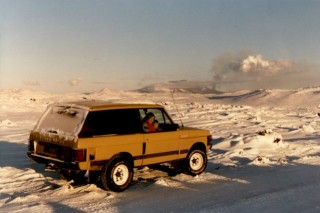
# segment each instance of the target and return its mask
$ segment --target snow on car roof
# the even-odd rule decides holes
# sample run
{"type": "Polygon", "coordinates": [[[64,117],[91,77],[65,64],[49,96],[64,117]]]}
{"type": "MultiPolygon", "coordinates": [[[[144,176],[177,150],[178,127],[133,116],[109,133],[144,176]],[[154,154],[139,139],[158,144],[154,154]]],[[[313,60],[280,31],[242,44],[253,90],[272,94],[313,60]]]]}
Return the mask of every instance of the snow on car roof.
{"type": "Polygon", "coordinates": [[[84,100],[84,101],[65,102],[55,103],[51,104],[57,106],[75,107],[80,108],[84,108],[90,111],[93,111],[107,109],[117,109],[136,108],[159,108],[159,107],[163,108],[164,107],[158,104],[153,104],[147,103],[149,104],[143,103],[122,103],[106,101],[94,100],[84,100]]]}

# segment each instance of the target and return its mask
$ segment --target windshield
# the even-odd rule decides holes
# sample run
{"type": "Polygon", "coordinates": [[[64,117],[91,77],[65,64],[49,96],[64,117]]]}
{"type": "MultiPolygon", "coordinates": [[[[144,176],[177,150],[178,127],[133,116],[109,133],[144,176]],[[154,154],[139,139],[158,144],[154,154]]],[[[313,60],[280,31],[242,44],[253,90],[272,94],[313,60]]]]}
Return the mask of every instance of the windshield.
{"type": "Polygon", "coordinates": [[[52,133],[62,135],[64,134],[69,135],[77,135],[79,132],[83,124],[83,122],[87,114],[87,110],[82,108],[78,108],[73,106],[59,106],[51,105],[47,109],[40,119],[35,128],[35,130],[42,132],[52,133]]]}

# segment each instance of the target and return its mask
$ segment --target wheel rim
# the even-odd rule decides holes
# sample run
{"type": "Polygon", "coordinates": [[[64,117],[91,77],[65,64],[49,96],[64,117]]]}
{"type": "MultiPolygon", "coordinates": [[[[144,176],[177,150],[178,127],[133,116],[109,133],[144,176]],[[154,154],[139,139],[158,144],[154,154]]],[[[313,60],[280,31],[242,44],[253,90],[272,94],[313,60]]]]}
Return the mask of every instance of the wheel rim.
{"type": "Polygon", "coordinates": [[[129,177],[129,171],[128,167],[122,164],[117,166],[116,166],[114,170],[112,175],[114,183],[119,186],[124,185],[127,181],[129,177]]]}
{"type": "Polygon", "coordinates": [[[202,167],[204,162],[203,155],[202,157],[201,153],[194,153],[191,157],[189,161],[190,168],[195,171],[200,170],[202,167]]]}

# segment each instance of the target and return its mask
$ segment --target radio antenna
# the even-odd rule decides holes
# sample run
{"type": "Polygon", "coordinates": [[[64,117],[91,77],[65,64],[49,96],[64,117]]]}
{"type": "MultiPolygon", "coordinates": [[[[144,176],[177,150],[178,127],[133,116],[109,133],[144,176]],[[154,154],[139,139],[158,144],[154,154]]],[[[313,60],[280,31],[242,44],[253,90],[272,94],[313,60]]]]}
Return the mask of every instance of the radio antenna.
{"type": "Polygon", "coordinates": [[[181,125],[181,127],[184,127],[181,116],[181,114],[175,102],[175,96],[174,98],[175,89],[170,89],[170,93],[173,100],[173,103],[178,114],[178,117],[180,121],[181,125]]]}

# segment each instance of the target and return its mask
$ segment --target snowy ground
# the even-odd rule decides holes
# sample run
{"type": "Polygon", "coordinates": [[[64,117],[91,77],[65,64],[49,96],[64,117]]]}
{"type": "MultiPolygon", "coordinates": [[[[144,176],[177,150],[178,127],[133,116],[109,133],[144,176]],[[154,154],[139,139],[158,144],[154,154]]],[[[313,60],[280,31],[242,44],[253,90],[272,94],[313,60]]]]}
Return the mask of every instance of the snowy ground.
{"type": "Polygon", "coordinates": [[[320,212],[320,125],[320,87],[295,90],[270,90],[242,91],[234,93],[208,94],[175,93],[175,106],[169,91],[154,91],[150,93],[124,92],[105,90],[89,94],[67,94],[57,95],[27,90],[0,90],[0,212],[152,212],[320,212]],[[213,149],[208,154],[209,160],[207,170],[198,177],[191,177],[183,174],[171,175],[164,171],[146,168],[135,171],[134,181],[127,191],[120,193],[105,191],[92,184],[74,185],[63,180],[55,173],[44,170],[44,166],[31,161],[26,157],[28,135],[49,102],[77,99],[99,99],[126,102],[153,102],[163,104],[178,124],[180,116],[184,125],[208,129],[212,132],[213,149]]]}

